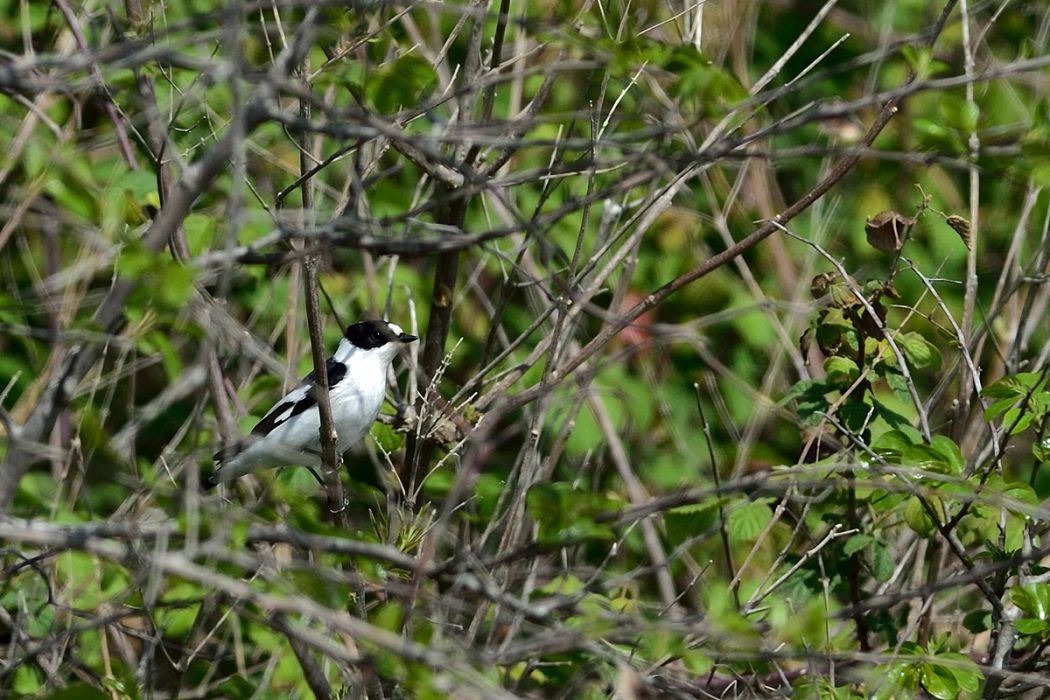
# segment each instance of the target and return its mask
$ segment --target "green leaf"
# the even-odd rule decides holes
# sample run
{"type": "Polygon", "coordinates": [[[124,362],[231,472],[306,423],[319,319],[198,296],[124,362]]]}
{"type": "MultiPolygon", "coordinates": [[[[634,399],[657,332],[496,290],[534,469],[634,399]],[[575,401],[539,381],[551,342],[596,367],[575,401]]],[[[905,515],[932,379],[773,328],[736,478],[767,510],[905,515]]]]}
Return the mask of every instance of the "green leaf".
{"type": "Polygon", "coordinates": [[[1017,586],[1011,589],[1010,594],[1012,602],[1030,617],[1046,621],[1050,615],[1050,584],[1037,582],[1017,586]]]}
{"type": "Polygon", "coordinates": [[[1034,507],[1039,506],[1041,500],[1035,491],[1029,484],[1019,481],[1009,481],[997,486],[996,490],[1001,492],[1005,496],[1010,499],[1034,507]]]}
{"type": "Polygon", "coordinates": [[[739,636],[734,637],[735,641],[743,642],[748,638],[755,637],[755,627],[739,613],[733,594],[725,581],[715,580],[703,588],[700,594],[706,610],[708,614],[707,618],[717,630],[739,636]]]}
{"type": "Polygon", "coordinates": [[[1002,415],[1002,424],[1008,428],[1011,434],[1017,434],[1024,431],[1037,419],[1041,419],[1050,413],[1050,397],[1044,389],[1045,383],[1040,373],[1021,373],[1005,377],[982,390],[982,395],[988,398],[999,399],[986,408],[984,414],[986,421],[991,421],[1002,415]]]}
{"type": "Polygon", "coordinates": [[[313,600],[328,607],[337,608],[344,604],[352,595],[349,586],[334,580],[317,569],[301,569],[288,572],[287,578],[295,593],[313,600]]]}
{"type": "Polygon", "coordinates": [[[1003,425],[1007,427],[1010,435],[1017,435],[1023,432],[1033,423],[1035,416],[1028,408],[1023,406],[1009,409],[1003,416],[1003,425]]]}
{"type": "Polygon", "coordinates": [[[667,656],[679,657],[685,650],[685,642],[681,635],[667,629],[655,628],[651,631],[643,632],[637,641],[637,645],[642,658],[661,658],[667,656]]]}
{"type": "Polygon", "coordinates": [[[78,682],[56,691],[46,697],[46,700],[112,700],[111,696],[104,691],[92,685],[82,682],[78,682]]]}
{"type": "Polygon", "coordinates": [[[197,617],[200,606],[200,601],[206,592],[196,584],[185,582],[179,582],[171,586],[164,594],[162,598],[163,605],[156,613],[158,626],[165,635],[173,638],[184,639],[190,632],[197,617]]]}
{"type": "Polygon", "coordinates": [[[596,523],[591,517],[579,516],[572,523],[558,531],[554,539],[544,538],[546,543],[576,542],[586,540],[603,540],[610,541],[615,539],[615,534],[610,525],[602,523],[596,523]]]}
{"type": "Polygon", "coordinates": [[[1022,618],[1015,621],[1014,626],[1019,633],[1025,635],[1041,635],[1048,627],[1047,621],[1031,618],[1022,618]]]}
{"type": "Polygon", "coordinates": [[[701,653],[699,650],[687,650],[681,659],[683,667],[696,676],[700,676],[709,673],[714,666],[714,661],[711,657],[701,653]]]}
{"type": "MultiPolygon", "coordinates": [[[[883,364],[879,366],[883,369],[882,373],[888,385],[897,397],[903,401],[911,401],[908,382],[898,369],[892,366],[883,364]]],[[[899,426],[895,423],[890,423],[896,427],[899,426]]]]}
{"type": "MultiPolygon", "coordinates": [[[[927,538],[932,537],[937,531],[937,526],[933,519],[920,500],[917,496],[911,496],[906,504],[904,517],[906,522],[912,530],[922,537],[927,538]]],[[[931,499],[927,500],[933,505],[934,501],[931,499]]]]}
{"type": "Polygon", "coordinates": [[[402,628],[404,617],[404,608],[400,603],[392,601],[388,601],[380,604],[370,616],[371,622],[378,627],[387,631],[399,634],[402,628]]]}
{"type": "Polygon", "coordinates": [[[846,317],[842,309],[835,307],[830,307],[820,319],[820,325],[822,328],[833,329],[839,333],[845,333],[853,330],[853,325],[846,317]]]}
{"type": "Polygon", "coordinates": [[[857,534],[849,537],[843,547],[843,551],[847,556],[863,550],[869,546],[875,539],[873,536],[865,534],[857,534]]]}
{"type": "Polygon", "coordinates": [[[979,667],[971,658],[963,654],[955,652],[945,652],[937,655],[936,660],[949,672],[953,675],[957,684],[961,690],[971,693],[976,693],[985,679],[979,667]]]}
{"type": "Polygon", "coordinates": [[[1016,399],[1012,398],[1006,398],[989,405],[984,412],[984,418],[988,423],[1010,410],[1016,403],[1016,399]]]}
{"type": "Polygon", "coordinates": [[[783,397],[775,404],[779,407],[785,406],[792,401],[797,399],[808,393],[817,385],[824,386],[822,381],[815,380],[800,380],[790,387],[783,397]]]}
{"type": "Polygon", "coordinates": [[[975,102],[967,101],[960,113],[961,117],[961,125],[964,131],[969,132],[974,132],[977,128],[980,115],[980,108],[975,102]]]}
{"type": "Polygon", "coordinates": [[[885,543],[880,540],[875,540],[871,547],[872,567],[872,573],[876,580],[882,583],[888,582],[892,578],[896,563],[892,553],[885,543]]]}
{"type": "Polygon", "coordinates": [[[963,473],[965,469],[965,461],[958,445],[949,437],[942,435],[933,436],[930,446],[934,452],[943,458],[941,461],[950,468],[948,473],[955,475],[959,475],[963,473]]]}
{"type": "Polygon", "coordinates": [[[540,482],[531,487],[526,496],[526,509],[530,516],[540,524],[557,524],[562,522],[567,513],[565,507],[568,503],[566,490],[567,485],[559,482],[553,483],[540,482]]]}
{"type": "Polygon", "coordinates": [[[914,332],[900,334],[894,339],[903,353],[908,364],[916,368],[929,368],[935,371],[941,367],[941,356],[938,350],[921,335],[914,332]]]}
{"type": "Polygon", "coordinates": [[[991,612],[983,610],[978,610],[968,613],[963,620],[963,626],[970,632],[976,634],[986,631],[990,629],[991,619],[991,612]]]}
{"type": "Polygon", "coordinates": [[[238,519],[232,523],[229,529],[229,545],[233,551],[239,551],[246,548],[249,531],[250,523],[247,519],[238,519]]]}
{"type": "Polygon", "coordinates": [[[668,55],[662,67],[677,76],[672,93],[681,97],[691,97],[697,100],[697,104],[716,104],[741,100],[747,96],[746,91],[732,75],[715,64],[700,51],[688,44],[675,47],[668,55]]]}
{"type": "Polygon", "coordinates": [[[569,574],[555,576],[546,583],[537,589],[538,593],[548,596],[572,596],[584,591],[584,582],[577,577],[569,574]]]}
{"type": "Polygon", "coordinates": [[[129,667],[122,663],[114,661],[113,665],[114,677],[106,680],[106,685],[116,691],[121,700],[141,700],[141,684],[136,678],[134,668],[129,667]]]}
{"type": "Polygon", "coordinates": [[[958,683],[953,673],[939,664],[931,663],[922,664],[921,681],[924,688],[932,695],[941,700],[953,700],[958,697],[959,688],[958,683]]]}
{"type": "Polygon", "coordinates": [[[28,621],[28,633],[34,637],[43,637],[52,631],[55,621],[55,606],[43,606],[34,611],[31,611],[28,621]]]}
{"type": "Polygon", "coordinates": [[[883,419],[889,426],[897,431],[905,434],[914,433],[917,439],[921,441],[921,438],[912,426],[912,420],[891,409],[883,403],[873,398],[871,400],[876,416],[883,419]]]}
{"type": "Polygon", "coordinates": [[[1006,376],[983,389],[981,393],[984,397],[1000,399],[1011,398],[1019,400],[1031,393],[1033,393],[1041,383],[1042,373],[1026,372],[1006,376]]]}
{"type": "Polygon", "coordinates": [[[196,257],[207,251],[211,246],[216,230],[216,220],[212,217],[197,213],[191,213],[184,219],[183,226],[191,256],[196,257]]]}
{"type": "Polygon", "coordinates": [[[379,112],[386,114],[418,104],[419,98],[436,84],[437,76],[431,63],[416,53],[411,53],[400,57],[391,62],[386,62],[379,66],[367,80],[366,91],[379,112]]]}
{"type": "Polygon", "coordinates": [[[157,330],[140,337],[139,346],[149,354],[159,354],[166,372],[169,379],[174,380],[182,374],[183,365],[178,352],[172,341],[172,336],[168,333],[157,330]]]}
{"type": "Polygon", "coordinates": [[[194,293],[194,284],[196,276],[196,270],[192,266],[175,264],[165,267],[163,271],[158,273],[154,279],[155,284],[151,290],[156,301],[169,310],[176,311],[182,310],[194,293]]]}
{"type": "Polygon", "coordinates": [[[1046,188],[1050,187],[1050,162],[1040,162],[1033,165],[1029,173],[1034,183],[1041,188],[1046,188]]]}
{"type": "Polygon", "coordinates": [[[931,74],[931,68],[934,62],[932,49],[925,46],[914,44],[904,44],[901,48],[901,54],[915,73],[917,79],[921,81],[927,79],[931,74]]]}
{"type": "Polygon", "coordinates": [[[873,417],[873,407],[864,401],[850,400],[838,408],[837,415],[846,429],[858,434],[865,430],[873,417]]]}
{"type": "Polygon", "coordinates": [[[474,509],[477,514],[486,520],[494,514],[499,500],[506,488],[506,480],[494,474],[481,474],[474,485],[475,500],[474,509]]]}
{"type": "Polygon", "coordinates": [[[246,678],[240,675],[233,675],[228,677],[220,683],[217,689],[219,691],[218,696],[229,700],[248,700],[256,695],[258,688],[254,685],[246,678]]]}
{"type": "Polygon", "coordinates": [[[901,458],[905,451],[922,442],[913,439],[913,435],[901,430],[891,430],[877,437],[872,443],[872,450],[889,461],[900,462],[901,458]]]}
{"type": "Polygon", "coordinates": [[[440,499],[446,496],[450,491],[455,480],[455,478],[451,471],[441,470],[434,471],[427,475],[423,482],[423,490],[426,495],[434,499],[440,499]]]}
{"type": "Polygon", "coordinates": [[[736,542],[750,542],[755,540],[765,529],[773,517],[773,512],[768,504],[772,499],[763,498],[756,501],[750,501],[730,511],[727,517],[727,525],[731,539],[736,542]]]}
{"type": "Polygon", "coordinates": [[[1035,442],[1032,446],[1032,453],[1034,458],[1038,461],[1045,464],[1050,462],[1050,437],[1044,437],[1041,441],[1035,442]]]}
{"type": "Polygon", "coordinates": [[[718,523],[718,501],[713,501],[704,503],[681,506],[669,510],[664,516],[664,520],[669,542],[678,543],[709,530],[718,523]]]}
{"type": "Polygon", "coordinates": [[[906,449],[900,458],[903,464],[939,474],[955,474],[961,471],[956,465],[954,456],[945,454],[931,446],[925,445],[915,445],[906,449]]]}
{"type": "Polygon", "coordinates": [[[833,389],[829,384],[823,381],[814,384],[806,393],[799,397],[796,409],[804,424],[809,425],[814,425],[823,419],[823,415],[830,409],[830,403],[824,395],[833,389]]]}
{"type": "Polygon", "coordinates": [[[1040,419],[1050,416],[1050,392],[1044,390],[1040,390],[1033,393],[1030,398],[1030,406],[1034,414],[1040,419]]]}
{"type": "MultiPolygon", "coordinates": [[[[902,663],[892,664],[889,668],[881,669],[881,681],[872,697],[876,700],[886,700],[895,699],[901,696],[898,691],[905,689],[910,691],[915,682],[915,674],[910,664],[902,663]]],[[[912,697],[913,693],[907,693],[902,697],[912,697]]]]}
{"type": "Polygon", "coordinates": [[[609,540],[615,536],[610,525],[597,523],[593,516],[612,507],[614,502],[601,495],[575,490],[568,484],[562,482],[534,484],[526,495],[526,510],[539,526],[539,540],[546,545],[553,545],[584,540],[609,540]]]}
{"type": "Polygon", "coordinates": [[[824,365],[824,369],[829,381],[844,387],[852,384],[860,375],[860,371],[856,363],[849,358],[838,356],[826,358],[824,365]]]}
{"type": "Polygon", "coordinates": [[[397,432],[393,426],[381,422],[377,422],[371,427],[370,432],[373,439],[387,452],[392,452],[400,448],[404,442],[404,434],[397,432]]]}

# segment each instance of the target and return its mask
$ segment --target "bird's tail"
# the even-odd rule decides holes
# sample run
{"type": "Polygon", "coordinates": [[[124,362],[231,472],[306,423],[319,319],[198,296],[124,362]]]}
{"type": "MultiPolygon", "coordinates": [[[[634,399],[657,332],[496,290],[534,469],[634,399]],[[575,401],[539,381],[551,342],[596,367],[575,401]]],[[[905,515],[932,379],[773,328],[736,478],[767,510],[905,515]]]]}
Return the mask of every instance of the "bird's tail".
{"type": "Polygon", "coordinates": [[[231,480],[240,474],[231,473],[229,462],[244,452],[247,446],[246,442],[242,441],[224,448],[213,455],[213,460],[216,464],[215,469],[209,474],[202,473],[200,479],[200,489],[205,492],[213,489],[223,482],[231,480]]]}
{"type": "Polygon", "coordinates": [[[302,463],[302,450],[265,443],[256,436],[249,436],[248,438],[215,454],[214,458],[217,463],[216,469],[200,482],[203,490],[211,489],[220,483],[224,483],[258,470],[289,464],[302,463]]]}
{"type": "Polygon", "coordinates": [[[219,468],[209,474],[201,473],[199,486],[201,491],[209,491],[215,488],[222,481],[219,477],[219,468]]]}

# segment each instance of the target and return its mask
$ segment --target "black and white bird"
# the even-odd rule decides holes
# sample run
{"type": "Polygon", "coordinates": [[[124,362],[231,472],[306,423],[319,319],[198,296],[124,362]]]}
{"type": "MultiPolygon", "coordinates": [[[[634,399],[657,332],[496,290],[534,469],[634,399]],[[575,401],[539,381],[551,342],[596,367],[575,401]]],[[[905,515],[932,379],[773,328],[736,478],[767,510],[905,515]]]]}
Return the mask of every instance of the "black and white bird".
{"type": "MultiPolygon", "coordinates": [[[[384,321],[369,320],[356,323],[348,327],[334,355],[326,361],[326,367],[333,421],[337,436],[337,453],[341,454],[366,435],[379,414],[385,396],[387,371],[398,352],[418,337],[405,333],[398,325],[384,321]]],[[[258,470],[287,465],[318,466],[322,463],[320,439],[320,416],[316,398],[314,373],[310,372],[302,382],[273,406],[254,428],[246,440],[216,455],[219,467],[201,483],[206,489],[258,470]]]]}

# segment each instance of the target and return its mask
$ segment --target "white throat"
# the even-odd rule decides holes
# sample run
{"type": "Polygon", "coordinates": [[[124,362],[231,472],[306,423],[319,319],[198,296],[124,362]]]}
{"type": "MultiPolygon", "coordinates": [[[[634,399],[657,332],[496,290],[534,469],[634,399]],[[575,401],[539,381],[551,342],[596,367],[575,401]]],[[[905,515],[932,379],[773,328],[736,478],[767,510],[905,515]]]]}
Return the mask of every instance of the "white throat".
{"type": "Polygon", "coordinates": [[[398,343],[390,342],[378,348],[370,349],[364,349],[356,346],[343,337],[340,342],[333,357],[337,361],[347,365],[348,369],[348,375],[356,372],[358,367],[367,367],[373,370],[378,367],[385,369],[389,367],[400,348],[398,343]]]}

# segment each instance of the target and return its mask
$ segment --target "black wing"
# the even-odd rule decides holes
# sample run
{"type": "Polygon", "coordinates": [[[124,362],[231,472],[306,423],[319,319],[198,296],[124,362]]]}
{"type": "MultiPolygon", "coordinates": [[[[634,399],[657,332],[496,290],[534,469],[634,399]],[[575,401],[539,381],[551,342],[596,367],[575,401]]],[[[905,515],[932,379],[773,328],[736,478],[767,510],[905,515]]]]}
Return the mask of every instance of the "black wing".
{"type": "MultiPolygon", "coordinates": [[[[326,373],[329,389],[338,384],[345,376],[347,372],[347,365],[339,361],[333,357],[326,360],[326,373]]],[[[304,378],[303,383],[313,383],[316,373],[312,371],[304,378]]]]}
{"type": "Polygon", "coordinates": [[[252,430],[252,434],[262,436],[267,435],[284,422],[316,405],[316,401],[310,393],[296,400],[285,400],[274,407],[252,430]]]}
{"type": "MultiPolygon", "coordinates": [[[[273,408],[252,430],[252,434],[263,436],[267,435],[277,427],[293,417],[317,405],[317,401],[313,394],[315,372],[310,372],[304,379],[301,385],[273,408]]],[[[347,368],[345,364],[330,357],[326,363],[326,372],[330,389],[338,383],[346,376],[347,368]]]]}

